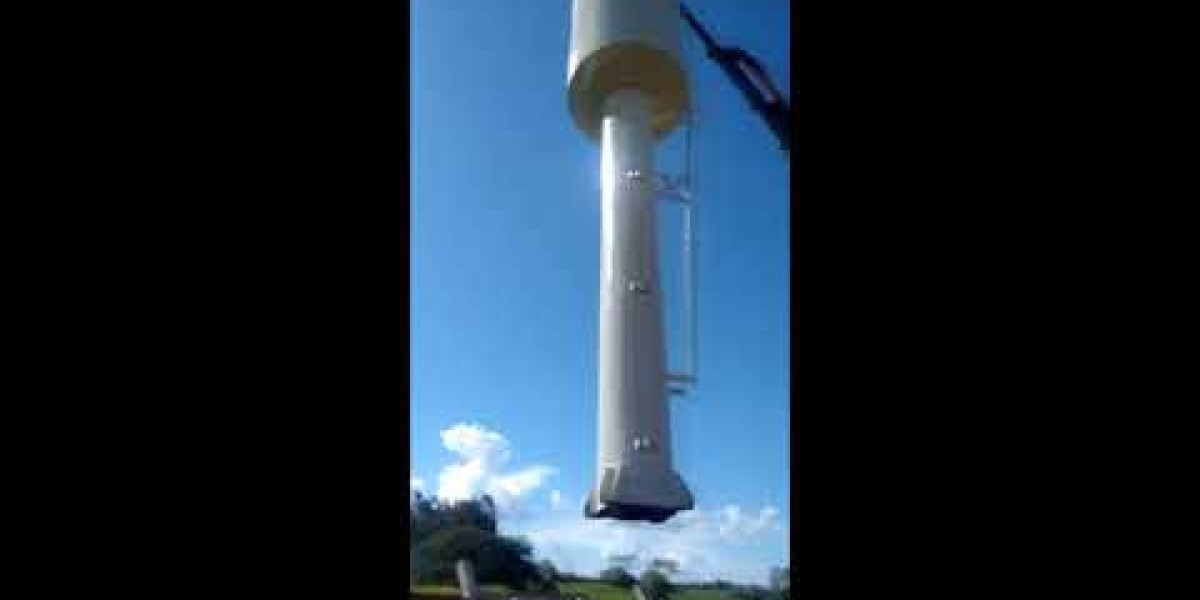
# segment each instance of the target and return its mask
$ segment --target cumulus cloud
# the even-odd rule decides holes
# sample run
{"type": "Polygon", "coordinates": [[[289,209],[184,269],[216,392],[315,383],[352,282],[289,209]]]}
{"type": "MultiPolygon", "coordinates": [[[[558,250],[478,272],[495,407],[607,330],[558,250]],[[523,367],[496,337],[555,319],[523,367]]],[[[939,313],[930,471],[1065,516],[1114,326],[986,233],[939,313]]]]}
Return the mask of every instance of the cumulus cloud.
{"type": "MultiPolygon", "coordinates": [[[[529,538],[539,558],[548,558],[565,570],[595,574],[607,566],[607,556],[631,555],[635,558],[629,568],[637,573],[649,567],[655,559],[668,559],[679,566],[671,578],[676,581],[711,581],[718,578],[736,582],[767,584],[768,568],[787,561],[788,524],[778,508],[772,505],[752,506],[733,504],[686,511],[661,524],[619,522],[605,519],[584,519],[578,509],[572,509],[567,499],[582,507],[584,497],[576,490],[549,489],[549,507],[541,502],[523,503],[536,490],[542,489],[558,473],[553,467],[535,464],[512,465],[517,454],[506,436],[477,424],[459,423],[441,432],[442,445],[455,457],[437,476],[437,497],[451,501],[489,493],[502,513],[501,525],[513,533],[529,538]]],[[[425,489],[426,483],[414,474],[410,477],[412,489],[425,489]]]]}
{"type": "Polygon", "coordinates": [[[539,488],[546,479],[555,473],[555,469],[544,466],[531,466],[506,475],[498,475],[492,478],[489,489],[493,494],[517,497],[524,495],[528,491],[539,488]]]}
{"type": "Polygon", "coordinates": [[[493,466],[506,461],[511,457],[510,445],[507,439],[500,434],[477,425],[461,423],[441,432],[441,438],[444,446],[449,450],[464,457],[491,463],[493,466]]]}
{"type": "Polygon", "coordinates": [[[739,506],[732,505],[726,507],[721,511],[718,528],[720,535],[727,538],[747,538],[756,536],[761,533],[771,531],[779,531],[781,527],[778,521],[779,510],[773,506],[768,505],[763,507],[757,515],[743,515],[739,506]]]}
{"type": "Polygon", "coordinates": [[[511,512],[517,508],[520,500],[530,492],[539,488],[558,471],[552,467],[543,465],[532,465],[510,470],[505,469],[513,455],[510,442],[501,434],[476,424],[459,423],[441,433],[442,445],[457,456],[457,460],[443,468],[438,478],[438,498],[450,501],[466,499],[485,493],[492,496],[499,510],[511,512]]]}
{"type": "Polygon", "coordinates": [[[667,559],[678,564],[678,570],[671,578],[680,581],[710,581],[717,578],[748,583],[766,583],[768,566],[781,563],[787,546],[786,523],[781,520],[779,510],[770,504],[755,510],[745,510],[736,504],[714,509],[699,508],[680,514],[663,524],[630,523],[607,520],[587,520],[566,512],[553,513],[529,525],[521,533],[529,537],[542,556],[555,561],[571,561],[584,564],[586,569],[596,572],[605,567],[608,556],[631,555],[635,558],[629,568],[635,572],[648,568],[655,559],[667,559]]]}

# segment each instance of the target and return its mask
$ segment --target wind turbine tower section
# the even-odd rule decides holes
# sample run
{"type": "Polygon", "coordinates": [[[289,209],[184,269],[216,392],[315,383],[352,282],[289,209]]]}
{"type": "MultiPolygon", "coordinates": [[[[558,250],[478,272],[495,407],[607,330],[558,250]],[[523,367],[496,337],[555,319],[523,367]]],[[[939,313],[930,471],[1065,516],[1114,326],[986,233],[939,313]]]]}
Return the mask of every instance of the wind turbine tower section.
{"type": "Polygon", "coordinates": [[[568,69],[568,104],[574,124],[588,139],[600,144],[602,177],[601,274],[599,301],[597,463],[594,488],[583,507],[586,517],[661,522],[694,505],[692,494],[673,468],[664,323],[655,217],[655,146],[680,124],[688,107],[688,86],[679,51],[681,18],[679,3],[673,0],[573,0],[568,69]]]}

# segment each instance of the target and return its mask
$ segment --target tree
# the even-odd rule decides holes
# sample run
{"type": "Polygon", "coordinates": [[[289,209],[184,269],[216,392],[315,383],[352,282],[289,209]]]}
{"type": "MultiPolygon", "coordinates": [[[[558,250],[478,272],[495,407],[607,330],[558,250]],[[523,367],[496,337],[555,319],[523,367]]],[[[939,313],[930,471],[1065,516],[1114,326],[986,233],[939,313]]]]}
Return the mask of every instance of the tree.
{"type": "Polygon", "coordinates": [[[426,497],[418,493],[414,498],[410,515],[410,543],[414,558],[410,566],[415,582],[451,584],[456,582],[455,565],[460,558],[470,560],[475,567],[476,577],[480,583],[503,583],[517,590],[525,590],[531,585],[544,587],[543,579],[532,561],[532,547],[526,540],[498,535],[494,503],[489,496],[464,501],[449,503],[440,502],[434,497],[426,497]]]}
{"type": "Polygon", "coordinates": [[[672,589],[672,585],[665,575],[658,570],[651,569],[646,571],[642,574],[640,582],[642,589],[648,600],[667,600],[672,589]]]}
{"type": "Polygon", "coordinates": [[[660,572],[664,575],[668,577],[678,571],[679,565],[678,561],[672,559],[662,558],[656,558],[650,562],[649,568],[660,572]]]}
{"type": "Polygon", "coordinates": [[[790,568],[786,566],[771,569],[770,576],[772,590],[780,600],[787,600],[790,596],[790,568]]]}
{"type": "Polygon", "coordinates": [[[637,581],[628,571],[620,567],[612,567],[601,572],[601,578],[610,583],[619,587],[629,588],[637,581]]]}
{"type": "Polygon", "coordinates": [[[538,565],[539,576],[545,581],[550,582],[557,582],[560,578],[558,572],[554,564],[548,560],[542,560],[538,565]]]}

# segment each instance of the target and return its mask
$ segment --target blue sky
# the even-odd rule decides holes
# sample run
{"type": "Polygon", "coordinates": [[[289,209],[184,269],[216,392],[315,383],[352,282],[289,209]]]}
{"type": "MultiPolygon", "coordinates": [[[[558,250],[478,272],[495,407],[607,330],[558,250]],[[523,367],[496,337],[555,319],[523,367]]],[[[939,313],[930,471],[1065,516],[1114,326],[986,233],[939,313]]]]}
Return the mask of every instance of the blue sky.
{"type": "MultiPolygon", "coordinates": [[[[696,496],[697,509],[659,527],[585,520],[580,507],[594,475],[597,294],[599,281],[600,215],[599,149],[573,127],[564,101],[570,2],[563,0],[413,0],[411,10],[411,479],[414,487],[450,495],[489,491],[503,498],[502,530],[530,537],[538,554],[574,571],[589,572],[603,568],[608,553],[633,553],[641,560],[662,556],[680,559],[687,575],[764,583],[769,567],[787,562],[789,532],[789,173],[773,137],[720,71],[701,54],[689,32],[684,32],[686,62],[700,118],[696,128],[699,327],[699,388],[690,397],[672,401],[676,466],[696,496]]],[[[787,1],[694,0],[689,5],[719,40],[742,47],[763,61],[779,89],[790,90],[787,1]]],[[[666,283],[676,261],[677,215],[663,206],[661,229],[666,283]]],[[[656,154],[662,171],[680,172],[680,136],[675,135],[656,154]]],[[[675,343],[673,290],[668,290],[670,341],[675,343]]]]}

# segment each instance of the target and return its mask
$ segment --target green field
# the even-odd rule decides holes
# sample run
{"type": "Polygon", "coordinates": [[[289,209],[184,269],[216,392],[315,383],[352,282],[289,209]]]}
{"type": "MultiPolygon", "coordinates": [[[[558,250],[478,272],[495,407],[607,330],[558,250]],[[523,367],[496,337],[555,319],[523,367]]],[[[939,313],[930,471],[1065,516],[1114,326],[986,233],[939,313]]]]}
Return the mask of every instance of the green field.
{"type": "MultiPolygon", "coordinates": [[[[455,586],[441,585],[417,585],[410,588],[411,592],[423,595],[430,595],[460,597],[459,589],[455,586]]],[[[507,586],[501,585],[482,585],[481,588],[485,593],[491,596],[500,596],[509,594],[511,590],[507,586]]]]}
{"type": "Polygon", "coordinates": [[[633,600],[631,592],[613,585],[599,582],[562,582],[558,584],[559,591],[566,595],[572,595],[577,594],[582,595],[589,600],[633,600]]]}
{"type": "Polygon", "coordinates": [[[732,596],[722,591],[709,589],[685,589],[671,594],[672,600],[730,600],[732,596]]]}
{"type": "MultiPolygon", "coordinates": [[[[598,582],[559,582],[558,587],[561,595],[582,595],[588,600],[632,600],[633,596],[630,591],[610,584],[598,582]]],[[[707,590],[685,589],[671,594],[672,600],[730,600],[730,595],[716,590],[707,590]]],[[[424,585],[412,587],[412,591],[417,594],[456,597],[460,596],[457,587],[449,586],[424,585]]],[[[482,589],[489,596],[502,598],[510,594],[511,590],[507,586],[497,585],[482,585],[482,589]]]]}

